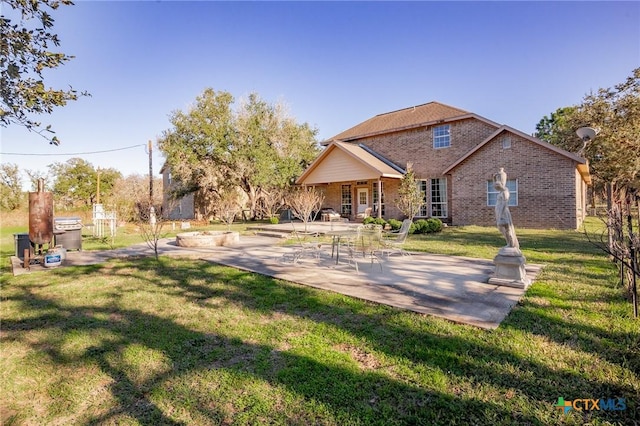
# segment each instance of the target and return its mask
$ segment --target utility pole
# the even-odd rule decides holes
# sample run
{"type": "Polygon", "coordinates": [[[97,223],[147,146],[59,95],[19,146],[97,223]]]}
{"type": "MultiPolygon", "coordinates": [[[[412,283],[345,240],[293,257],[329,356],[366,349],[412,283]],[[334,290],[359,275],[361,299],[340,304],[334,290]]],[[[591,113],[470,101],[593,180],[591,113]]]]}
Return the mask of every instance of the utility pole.
{"type": "Polygon", "coordinates": [[[150,205],[154,204],[153,203],[153,179],[152,158],[152,143],[149,139],[148,143],[149,165],[149,197],[150,205]]]}
{"type": "Polygon", "coordinates": [[[149,166],[149,214],[150,224],[155,227],[156,223],[156,219],[155,210],[153,203],[153,180],[152,157],[152,143],[150,139],[148,142],[149,166]]]}
{"type": "Polygon", "coordinates": [[[98,166],[97,171],[97,191],[96,204],[100,204],[100,169],[98,166]]]}

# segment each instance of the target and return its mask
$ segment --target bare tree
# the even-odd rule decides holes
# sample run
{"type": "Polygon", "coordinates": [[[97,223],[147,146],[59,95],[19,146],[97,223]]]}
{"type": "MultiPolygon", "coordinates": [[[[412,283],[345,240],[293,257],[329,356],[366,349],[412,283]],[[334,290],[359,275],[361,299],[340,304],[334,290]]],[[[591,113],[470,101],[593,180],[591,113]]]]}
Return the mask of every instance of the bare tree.
{"type": "Polygon", "coordinates": [[[270,220],[276,216],[278,210],[281,208],[285,201],[285,191],[280,188],[275,187],[267,191],[263,189],[261,195],[259,202],[260,210],[260,214],[264,217],[268,217],[270,220]]]}
{"type": "Polygon", "coordinates": [[[235,188],[231,188],[219,194],[219,198],[217,204],[217,216],[228,226],[228,230],[230,230],[236,216],[241,210],[239,199],[239,195],[235,188]]]}
{"type": "MultiPolygon", "coordinates": [[[[153,250],[156,260],[159,260],[159,241],[164,237],[163,228],[167,222],[163,216],[158,212],[154,206],[154,200],[149,198],[141,193],[136,204],[138,207],[138,225],[141,235],[149,248],[153,250]]],[[[170,199],[168,207],[169,211],[173,209],[174,205],[177,201],[170,199]]]]}
{"type": "Polygon", "coordinates": [[[600,236],[591,235],[585,230],[585,235],[589,241],[604,252],[608,254],[618,267],[620,284],[626,287],[627,294],[633,305],[634,317],[638,318],[638,307],[637,280],[640,275],[640,236],[633,226],[640,220],[640,198],[635,188],[625,188],[625,190],[613,192],[621,196],[612,199],[611,208],[607,210],[606,217],[599,217],[605,225],[604,230],[600,236]],[[634,209],[637,216],[634,219],[634,209]]]}
{"type": "Polygon", "coordinates": [[[163,235],[163,228],[166,222],[162,218],[157,215],[153,206],[150,206],[145,212],[140,215],[140,220],[138,226],[142,237],[147,245],[154,253],[156,260],[159,260],[159,242],[163,235]]]}
{"type": "Polygon", "coordinates": [[[312,188],[300,187],[292,190],[286,198],[287,205],[291,208],[292,215],[301,220],[304,224],[304,230],[306,233],[309,220],[315,220],[324,200],[324,194],[312,188]]]}
{"type": "MultiPolygon", "coordinates": [[[[148,199],[149,189],[149,177],[137,174],[133,174],[126,177],[116,180],[111,194],[105,194],[104,201],[111,209],[115,210],[119,219],[129,222],[135,222],[139,220],[141,214],[149,209],[149,203],[148,199]]],[[[162,191],[154,191],[153,203],[159,217],[159,209],[162,205],[162,191]]],[[[162,188],[162,178],[154,178],[154,188],[162,188]]],[[[143,214],[148,217],[148,212],[143,214]]]]}

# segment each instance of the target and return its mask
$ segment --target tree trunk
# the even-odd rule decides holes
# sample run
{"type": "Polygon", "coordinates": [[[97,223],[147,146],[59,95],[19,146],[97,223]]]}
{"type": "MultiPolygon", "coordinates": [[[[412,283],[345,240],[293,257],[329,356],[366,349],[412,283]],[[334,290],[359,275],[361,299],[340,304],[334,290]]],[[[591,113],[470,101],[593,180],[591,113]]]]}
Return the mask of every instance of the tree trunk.
{"type": "Polygon", "coordinates": [[[631,201],[632,195],[635,199],[635,192],[631,193],[627,191],[626,198],[626,213],[628,237],[628,249],[630,260],[631,270],[630,283],[630,289],[634,312],[634,318],[638,317],[637,283],[637,278],[638,270],[637,272],[636,252],[637,248],[633,225],[633,219],[631,205],[631,201]]]}
{"type": "Polygon", "coordinates": [[[613,210],[613,199],[612,201],[613,193],[613,184],[609,181],[606,185],[607,212],[607,224],[608,244],[608,248],[611,254],[614,250],[613,241],[613,236],[612,232],[613,226],[614,221],[613,216],[615,214],[613,210]]]}
{"type": "Polygon", "coordinates": [[[246,178],[242,178],[241,183],[241,187],[247,196],[249,205],[250,215],[251,220],[255,220],[257,215],[256,216],[257,203],[259,188],[254,187],[248,182],[246,178]]]}

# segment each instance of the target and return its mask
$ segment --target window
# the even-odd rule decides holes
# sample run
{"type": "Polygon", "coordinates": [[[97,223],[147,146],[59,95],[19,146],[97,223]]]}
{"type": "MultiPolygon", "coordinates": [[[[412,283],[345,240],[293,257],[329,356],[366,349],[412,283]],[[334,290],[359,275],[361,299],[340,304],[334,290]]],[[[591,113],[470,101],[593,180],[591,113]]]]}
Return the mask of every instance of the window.
{"type": "Polygon", "coordinates": [[[447,199],[446,178],[434,178],[436,179],[424,180],[420,180],[417,182],[423,201],[418,212],[417,217],[430,217],[447,218],[447,199]]]}
{"type": "Polygon", "coordinates": [[[351,215],[352,211],[352,204],[351,185],[342,185],[341,196],[341,214],[346,215],[351,215]]]}
{"type": "MultiPolygon", "coordinates": [[[[507,188],[509,189],[510,195],[509,199],[508,206],[518,206],[518,189],[517,180],[513,179],[507,179],[507,188]]],[[[494,181],[487,181],[487,206],[495,206],[497,201],[498,191],[494,187],[494,181]]]]}
{"type": "Polygon", "coordinates": [[[358,203],[360,204],[358,205],[367,205],[368,203],[368,195],[365,189],[364,191],[358,192],[359,199],[358,203]]]}
{"type": "Polygon", "coordinates": [[[450,124],[445,124],[447,125],[435,126],[433,129],[433,147],[434,149],[449,147],[451,142],[450,137],[450,124]]]}
{"type": "Polygon", "coordinates": [[[511,138],[509,137],[505,137],[502,141],[502,148],[505,149],[510,149],[511,147],[511,138]]]}
{"type": "Polygon", "coordinates": [[[171,185],[172,183],[172,176],[170,172],[168,174],[168,185],[171,185]]]}
{"type": "Polygon", "coordinates": [[[422,199],[423,203],[420,207],[417,216],[420,217],[428,217],[428,203],[427,180],[418,180],[417,183],[421,196],[422,194],[422,199]]]}
{"type": "Polygon", "coordinates": [[[446,218],[447,216],[447,197],[446,178],[436,178],[431,180],[431,217],[446,218]]]}
{"type": "MultiPolygon", "coordinates": [[[[373,182],[372,189],[373,207],[377,215],[378,197],[378,187],[377,182],[373,182]]],[[[384,184],[385,183],[381,182],[382,193],[381,204],[381,215],[384,216],[385,214],[385,207],[384,184]]]]}

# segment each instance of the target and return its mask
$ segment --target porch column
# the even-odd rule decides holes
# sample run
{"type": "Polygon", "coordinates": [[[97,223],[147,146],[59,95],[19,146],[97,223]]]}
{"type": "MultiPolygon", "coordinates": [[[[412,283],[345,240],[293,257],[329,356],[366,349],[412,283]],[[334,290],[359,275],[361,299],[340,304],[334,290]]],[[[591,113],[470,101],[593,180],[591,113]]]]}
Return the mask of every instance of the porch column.
{"type": "Polygon", "coordinates": [[[381,219],[381,209],[382,205],[381,201],[382,197],[382,186],[381,179],[377,179],[377,190],[378,194],[377,207],[377,217],[381,219]]]}

